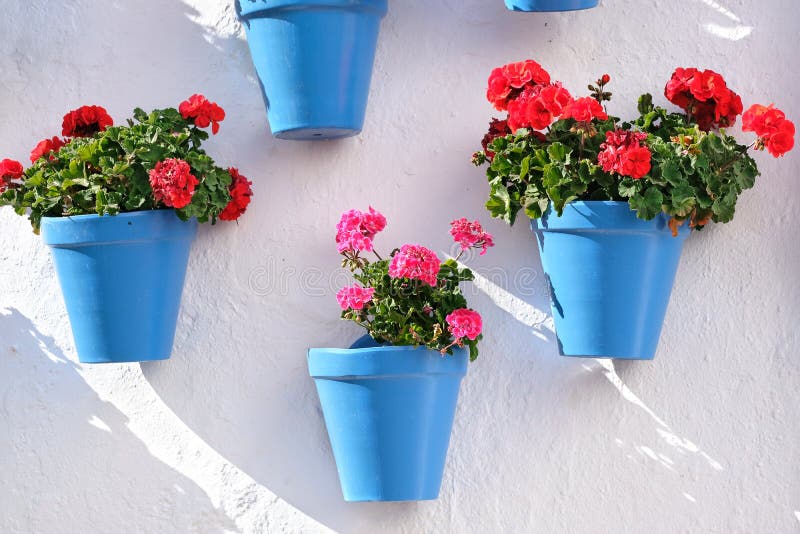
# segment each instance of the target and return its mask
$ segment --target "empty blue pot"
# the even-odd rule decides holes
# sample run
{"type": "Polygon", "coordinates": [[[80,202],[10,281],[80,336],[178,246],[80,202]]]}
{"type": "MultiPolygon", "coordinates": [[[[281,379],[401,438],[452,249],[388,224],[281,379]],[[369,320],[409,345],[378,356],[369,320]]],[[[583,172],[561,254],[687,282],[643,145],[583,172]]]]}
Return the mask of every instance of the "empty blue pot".
{"type": "Polygon", "coordinates": [[[682,226],[677,237],[673,237],[666,216],[661,214],[651,221],[639,220],[626,202],[587,201],[569,203],[560,218],[549,208],[540,220],[532,220],[532,228],[537,237],[543,269],[549,283],[553,316],[560,352],[564,356],[650,360],[654,357],[684,242],[690,231],[686,225],[682,226]]]}
{"type": "Polygon", "coordinates": [[[505,0],[505,4],[508,9],[513,11],[536,12],[545,12],[568,11],[587,9],[596,7],[599,4],[599,0],[505,0]]]}
{"type": "Polygon", "coordinates": [[[237,0],[237,12],[245,27],[252,58],[261,84],[272,132],[277,138],[301,140],[330,139],[355,135],[362,131],[380,22],[387,12],[389,0],[237,0]]]}
{"type": "Polygon", "coordinates": [[[367,335],[349,349],[310,349],[308,354],[309,372],[315,380],[339,475],[345,501],[407,501],[436,499],[439,493],[461,379],[465,376],[469,358],[466,349],[456,349],[453,355],[442,356],[439,352],[422,347],[400,346],[379,346],[367,335]]]}
{"type": "Polygon", "coordinates": [[[42,219],[41,232],[44,243],[52,248],[53,257],[68,313],[79,358],[82,363],[110,363],[160,360],[169,358],[171,352],[190,247],[197,231],[197,220],[180,221],[173,210],[154,210],[127,213],[111,216],[85,215],[42,219]]]}

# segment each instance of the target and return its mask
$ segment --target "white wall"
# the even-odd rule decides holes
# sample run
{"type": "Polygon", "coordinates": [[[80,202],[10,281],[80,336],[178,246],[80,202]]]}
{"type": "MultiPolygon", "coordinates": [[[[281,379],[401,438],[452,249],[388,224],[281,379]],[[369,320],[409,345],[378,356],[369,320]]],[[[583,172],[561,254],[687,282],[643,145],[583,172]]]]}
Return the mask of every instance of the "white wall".
{"type": "Polygon", "coordinates": [[[387,532],[786,533],[800,529],[800,357],[797,223],[800,161],[797,150],[780,161],[759,154],[763,177],[741,198],[735,222],[694,235],[686,245],[655,362],[605,362],[558,357],[534,239],[523,223],[511,230],[484,214],[485,178],[469,161],[493,112],[483,95],[490,68],[512,60],[535,58],[575,93],[604,72],[612,74],[615,113],[631,114],[640,91],[659,95],[674,66],[697,66],[719,70],[748,103],[775,103],[800,122],[798,62],[800,6],[796,0],[605,0],[600,9],[570,14],[532,15],[507,13],[499,0],[393,1],[382,28],[365,131],[355,139],[315,144],[280,141],[271,138],[243,34],[228,0],[77,0],[62,2],[0,0],[0,156],[24,160],[37,140],[58,133],[62,114],[82,104],[104,104],[119,123],[135,107],[170,106],[199,90],[226,107],[227,118],[207,148],[223,165],[234,164],[255,182],[255,200],[241,223],[202,228],[193,249],[172,360],[141,365],[80,366],[49,254],[23,218],[0,209],[0,531],[5,532],[387,532]],[[471,264],[498,283],[482,282],[470,302],[485,315],[486,340],[462,387],[440,500],[416,504],[347,504],[342,501],[334,463],[304,352],[310,346],[346,346],[360,331],[339,319],[330,277],[339,271],[332,230],[342,210],[371,204],[387,215],[390,227],[377,240],[384,250],[411,240],[448,252],[447,222],[458,216],[480,217],[495,235],[497,247],[471,264]]]}

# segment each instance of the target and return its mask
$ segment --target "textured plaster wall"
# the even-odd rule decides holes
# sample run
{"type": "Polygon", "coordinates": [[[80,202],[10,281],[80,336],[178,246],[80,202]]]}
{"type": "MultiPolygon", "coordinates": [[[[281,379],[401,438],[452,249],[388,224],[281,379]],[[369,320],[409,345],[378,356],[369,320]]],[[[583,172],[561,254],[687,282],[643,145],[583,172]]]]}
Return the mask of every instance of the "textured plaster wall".
{"type": "Polygon", "coordinates": [[[720,70],[748,102],[775,102],[800,120],[798,65],[800,4],[794,0],[605,0],[600,9],[570,14],[512,14],[497,0],[392,1],[380,35],[366,128],[358,138],[315,144],[278,141],[271,138],[243,34],[226,0],[77,0],[62,2],[0,0],[0,155],[24,160],[37,140],[58,133],[63,112],[85,103],[104,104],[119,122],[135,107],[169,106],[198,90],[224,105],[228,117],[208,148],[222,164],[235,164],[255,182],[256,198],[242,223],[202,228],[193,249],[172,360],[158,363],[91,367],[78,364],[65,311],[48,252],[23,219],[0,209],[0,532],[377,532],[786,533],[800,530],[800,349],[797,224],[800,159],[795,152],[779,162],[759,155],[763,176],[741,199],[735,222],[694,235],[686,244],[656,360],[647,364],[558,358],[546,292],[533,237],[522,223],[512,230],[484,215],[485,177],[468,163],[492,111],[483,96],[489,69],[507,61],[535,57],[575,93],[606,70],[613,76],[614,112],[629,114],[640,91],[659,93],[674,66],[698,66],[720,70]],[[437,502],[398,504],[344,504],[313,383],[306,374],[305,352],[308,346],[346,346],[360,331],[339,319],[333,291],[345,282],[331,237],[341,211],[371,204],[386,213],[390,226],[377,242],[385,250],[404,241],[422,241],[443,254],[449,251],[448,221],[458,216],[481,217],[497,238],[491,253],[472,262],[480,274],[471,303],[485,315],[486,341],[463,384],[441,496],[437,502]]]}

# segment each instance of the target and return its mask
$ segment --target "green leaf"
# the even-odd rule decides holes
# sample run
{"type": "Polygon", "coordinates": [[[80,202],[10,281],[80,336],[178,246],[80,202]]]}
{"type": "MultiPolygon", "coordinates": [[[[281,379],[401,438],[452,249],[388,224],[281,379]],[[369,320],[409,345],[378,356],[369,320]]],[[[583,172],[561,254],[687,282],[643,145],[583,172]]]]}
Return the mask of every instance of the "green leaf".
{"type": "Polygon", "coordinates": [[[629,201],[632,209],[636,210],[638,218],[649,220],[653,218],[662,211],[663,195],[660,190],[654,187],[650,187],[644,191],[644,195],[637,194],[631,197],[629,201]]]}
{"type": "Polygon", "coordinates": [[[489,211],[492,217],[502,219],[509,223],[511,222],[511,205],[510,196],[507,188],[502,183],[496,182],[491,185],[491,189],[489,199],[486,204],[486,207],[489,211]]]}

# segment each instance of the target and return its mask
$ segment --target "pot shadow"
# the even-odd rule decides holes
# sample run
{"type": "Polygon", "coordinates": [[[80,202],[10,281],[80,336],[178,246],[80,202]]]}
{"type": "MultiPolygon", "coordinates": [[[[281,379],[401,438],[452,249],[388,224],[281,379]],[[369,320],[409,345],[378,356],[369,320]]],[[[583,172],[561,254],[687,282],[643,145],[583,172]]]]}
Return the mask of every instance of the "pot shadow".
{"type": "Polygon", "coordinates": [[[0,445],[6,453],[0,457],[0,469],[3,473],[0,489],[3,495],[18,497],[0,499],[0,530],[7,532],[44,532],[54,530],[77,532],[130,532],[133,517],[138,531],[153,532],[181,531],[228,532],[235,528],[233,522],[210,502],[208,495],[191,480],[181,475],[150,454],[144,443],[127,428],[128,419],[110,403],[100,399],[84,380],[77,365],[65,357],[52,338],[40,332],[34,323],[16,309],[0,309],[0,394],[1,404],[0,445]]]}

